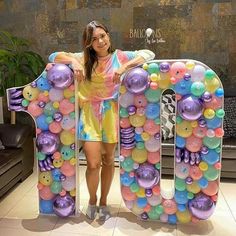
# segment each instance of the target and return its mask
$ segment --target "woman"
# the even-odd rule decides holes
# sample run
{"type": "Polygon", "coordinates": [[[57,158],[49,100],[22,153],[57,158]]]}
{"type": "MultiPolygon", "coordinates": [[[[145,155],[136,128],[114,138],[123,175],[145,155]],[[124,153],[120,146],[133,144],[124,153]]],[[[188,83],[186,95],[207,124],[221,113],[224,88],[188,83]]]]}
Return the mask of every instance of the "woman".
{"type": "Polygon", "coordinates": [[[87,162],[86,179],[90,197],[86,214],[89,219],[95,219],[97,211],[98,210],[100,220],[107,220],[111,215],[107,203],[107,199],[114,173],[114,156],[118,135],[118,105],[117,101],[118,95],[118,84],[120,81],[120,76],[129,69],[154,58],[154,53],[148,50],[132,51],[112,50],[110,35],[107,28],[102,24],[96,21],[92,21],[86,27],[83,33],[83,53],[73,53],[57,52],[50,55],[48,60],[58,63],[66,63],[71,64],[75,75],[79,82],[78,91],[80,110],[80,115],[78,129],[79,138],[82,142],[87,162]],[[100,171],[101,162],[102,163],[101,174],[101,197],[99,201],[99,206],[97,209],[97,191],[99,183],[100,171]]]}

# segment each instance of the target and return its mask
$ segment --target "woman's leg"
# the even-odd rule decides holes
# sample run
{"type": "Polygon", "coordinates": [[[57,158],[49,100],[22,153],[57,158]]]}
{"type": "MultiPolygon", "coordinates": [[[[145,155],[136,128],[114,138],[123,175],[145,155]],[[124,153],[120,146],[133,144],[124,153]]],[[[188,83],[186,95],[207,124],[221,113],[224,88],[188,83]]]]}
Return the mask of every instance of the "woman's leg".
{"type": "Polygon", "coordinates": [[[89,141],[85,141],[83,145],[83,150],[85,154],[87,162],[86,176],[86,180],[89,193],[90,197],[89,202],[90,205],[96,205],[97,199],[97,195],[96,195],[99,183],[99,176],[101,161],[101,147],[102,143],[101,142],[89,141]]]}
{"type": "Polygon", "coordinates": [[[116,143],[112,144],[108,143],[102,143],[104,151],[103,155],[102,156],[102,161],[101,180],[101,196],[99,204],[101,206],[106,206],[107,204],[107,198],[110,188],[114,174],[114,157],[116,145],[116,143]]]}

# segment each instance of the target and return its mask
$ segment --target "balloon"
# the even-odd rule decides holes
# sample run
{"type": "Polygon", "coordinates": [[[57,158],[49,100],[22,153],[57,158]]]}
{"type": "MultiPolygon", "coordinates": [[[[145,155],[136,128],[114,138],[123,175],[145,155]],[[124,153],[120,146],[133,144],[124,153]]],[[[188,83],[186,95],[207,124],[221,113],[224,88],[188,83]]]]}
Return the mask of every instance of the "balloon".
{"type": "Polygon", "coordinates": [[[207,128],[212,129],[218,128],[222,126],[222,118],[219,118],[216,116],[211,119],[205,119],[207,128]]]}
{"type": "Polygon", "coordinates": [[[130,118],[120,118],[120,128],[129,128],[131,125],[129,119],[130,118]]]}
{"type": "Polygon", "coordinates": [[[176,173],[175,173],[178,178],[182,179],[186,179],[188,176],[189,175],[190,165],[186,163],[182,162],[180,163],[176,163],[176,173]]]}
{"type": "Polygon", "coordinates": [[[43,114],[39,116],[36,118],[36,123],[38,128],[42,130],[47,131],[48,129],[47,117],[43,114]]]}
{"type": "Polygon", "coordinates": [[[188,192],[195,194],[199,193],[201,190],[200,185],[199,187],[198,182],[194,181],[191,183],[187,184],[187,188],[188,192]]]}
{"type": "Polygon", "coordinates": [[[46,104],[44,108],[44,114],[47,116],[53,116],[55,114],[56,110],[53,106],[53,104],[54,103],[50,102],[46,104]]]}
{"type": "Polygon", "coordinates": [[[160,72],[165,73],[169,71],[170,69],[170,64],[167,62],[164,62],[160,63],[160,72]]]}
{"type": "Polygon", "coordinates": [[[146,107],[147,103],[147,101],[146,97],[142,94],[143,95],[138,95],[134,96],[134,104],[137,108],[140,107],[146,107]]]}
{"type": "Polygon", "coordinates": [[[52,214],[53,212],[53,204],[52,200],[44,200],[40,199],[39,205],[40,213],[45,214],[52,214]]]}
{"type": "Polygon", "coordinates": [[[51,172],[49,171],[44,171],[46,172],[41,172],[39,175],[39,182],[46,186],[52,185],[51,184],[53,180],[52,179],[51,172]]]}
{"type": "Polygon", "coordinates": [[[53,181],[50,187],[51,191],[56,194],[59,194],[62,190],[62,186],[61,182],[57,181],[53,181]]]}
{"type": "Polygon", "coordinates": [[[134,177],[133,176],[129,176],[131,175],[127,172],[126,172],[120,176],[120,180],[122,185],[126,186],[130,186],[134,181],[134,177]]]}
{"type": "Polygon", "coordinates": [[[68,99],[69,99],[74,96],[74,88],[73,90],[69,88],[66,88],[63,92],[64,97],[68,99]]]}
{"type": "Polygon", "coordinates": [[[155,103],[159,101],[160,99],[160,98],[162,91],[161,89],[157,89],[155,90],[151,89],[147,89],[144,94],[145,94],[145,96],[149,103],[150,102],[155,103]]]}
{"type": "Polygon", "coordinates": [[[175,201],[171,199],[167,199],[162,202],[162,203],[164,210],[165,213],[170,215],[171,214],[175,214],[177,210],[177,206],[175,201]]]}
{"type": "Polygon", "coordinates": [[[148,88],[149,84],[149,79],[147,71],[139,67],[135,67],[137,68],[132,69],[126,73],[124,77],[123,82],[128,91],[134,94],[140,94],[142,93],[148,88]]]}
{"type": "Polygon", "coordinates": [[[54,64],[53,67],[48,70],[47,74],[47,78],[49,82],[53,87],[61,89],[64,89],[70,86],[73,82],[73,73],[72,71],[67,65],[63,64],[54,64]]]}
{"type": "Polygon", "coordinates": [[[66,177],[70,176],[68,177],[75,175],[75,166],[70,164],[70,162],[68,161],[64,161],[61,167],[61,171],[66,177]]]}
{"type": "Polygon", "coordinates": [[[206,90],[210,92],[210,93],[214,93],[220,86],[220,82],[219,79],[215,78],[211,79],[213,80],[205,81],[205,84],[206,90]]]}
{"type": "Polygon", "coordinates": [[[53,116],[53,118],[56,122],[60,122],[62,120],[63,116],[60,112],[56,112],[53,116]]]}
{"type": "Polygon", "coordinates": [[[195,137],[197,136],[192,135],[191,136],[186,138],[186,148],[191,152],[196,152],[200,151],[200,150],[202,146],[202,139],[200,138],[195,137]]]}
{"type": "Polygon", "coordinates": [[[202,114],[203,109],[203,105],[201,101],[197,98],[187,95],[188,96],[184,96],[177,104],[178,110],[179,115],[184,119],[190,121],[194,121],[200,118],[202,114]]]}
{"type": "Polygon", "coordinates": [[[63,94],[63,90],[54,88],[51,88],[49,92],[49,99],[54,102],[55,101],[59,101],[63,100],[64,96],[63,94]]]}
{"type": "Polygon", "coordinates": [[[182,212],[181,211],[177,211],[176,214],[177,218],[180,223],[188,223],[190,222],[192,217],[191,216],[190,212],[187,210],[182,212]]]}
{"type": "Polygon", "coordinates": [[[136,194],[132,192],[131,192],[130,188],[126,186],[122,186],[121,189],[121,193],[123,197],[126,201],[132,201],[136,199],[136,194]]]}
{"type": "Polygon", "coordinates": [[[160,148],[160,141],[156,139],[153,137],[152,136],[149,140],[145,141],[145,147],[147,150],[147,151],[151,152],[155,152],[159,150],[160,148]]]}
{"type": "Polygon", "coordinates": [[[49,131],[56,134],[60,133],[62,129],[59,123],[57,122],[53,122],[49,124],[49,131]]]}
{"type": "Polygon", "coordinates": [[[198,97],[203,95],[203,94],[205,91],[205,86],[202,82],[196,81],[198,82],[195,82],[192,84],[190,89],[192,94],[198,97]]]}
{"type": "Polygon", "coordinates": [[[175,193],[174,197],[177,203],[180,204],[186,204],[188,201],[188,191],[184,190],[185,191],[180,191],[176,190],[175,193]]]}
{"type": "Polygon", "coordinates": [[[206,127],[202,127],[198,126],[194,128],[193,131],[193,135],[199,138],[202,138],[206,136],[207,128],[206,127]]]}
{"type": "Polygon", "coordinates": [[[59,107],[59,111],[64,115],[67,115],[75,110],[75,105],[72,103],[67,99],[63,99],[60,103],[59,107]]]}
{"type": "MultiPolygon", "coordinates": [[[[129,172],[133,170],[134,160],[132,158],[128,157],[122,162],[121,163],[121,167],[127,172],[129,172]]],[[[130,154],[131,156],[131,153],[130,154]]]]}
{"type": "Polygon", "coordinates": [[[193,165],[191,166],[190,167],[189,174],[192,179],[194,180],[198,180],[202,178],[203,174],[203,172],[201,171],[197,165],[193,165]]]}
{"type": "Polygon", "coordinates": [[[69,191],[73,190],[76,186],[76,180],[75,176],[67,176],[63,182],[62,180],[62,186],[64,190],[69,191]]]}
{"type": "Polygon", "coordinates": [[[207,170],[205,171],[204,172],[204,176],[208,181],[212,181],[217,180],[218,176],[219,178],[220,171],[213,166],[211,165],[209,165],[207,170]]]}
{"type": "Polygon", "coordinates": [[[29,104],[27,109],[30,114],[35,117],[37,117],[42,114],[43,110],[38,104],[39,103],[36,99],[36,101],[31,101],[29,104]]]}
{"type": "Polygon", "coordinates": [[[61,155],[64,160],[69,160],[73,157],[75,156],[75,152],[76,151],[72,150],[70,146],[62,146],[61,151],[60,150],[61,155]]]}
{"type": "Polygon", "coordinates": [[[159,88],[164,90],[165,89],[170,88],[170,74],[168,73],[160,73],[160,78],[158,82],[158,86],[159,88]]]}
{"type": "Polygon", "coordinates": [[[134,95],[132,93],[128,92],[127,92],[123,94],[119,97],[119,103],[121,107],[127,108],[129,106],[134,104],[134,95]]]}
{"type": "Polygon", "coordinates": [[[120,109],[119,114],[121,118],[125,118],[129,117],[129,116],[128,112],[126,108],[120,107],[120,109]]]}
{"type": "Polygon", "coordinates": [[[134,115],[136,112],[136,107],[133,105],[131,105],[127,107],[128,114],[130,115],[134,115]]]}
{"type": "Polygon", "coordinates": [[[159,67],[157,63],[151,63],[149,64],[148,65],[147,71],[150,73],[148,74],[157,73],[159,72],[159,67]]]}
{"type": "Polygon", "coordinates": [[[176,147],[180,148],[184,148],[186,143],[186,140],[184,138],[177,135],[176,138],[176,147]]]}
{"type": "Polygon", "coordinates": [[[73,214],[75,210],[75,202],[73,198],[70,195],[66,194],[67,195],[63,196],[58,195],[54,201],[53,204],[53,210],[55,214],[61,217],[66,217],[73,214]]]}
{"type": "Polygon", "coordinates": [[[221,143],[221,138],[216,137],[212,137],[212,138],[206,136],[206,137],[203,138],[203,144],[207,147],[211,149],[214,149],[218,147],[221,143]]]}
{"type": "Polygon", "coordinates": [[[184,138],[188,137],[192,135],[192,127],[190,122],[188,121],[183,120],[183,121],[177,124],[176,125],[176,132],[178,136],[179,134],[179,136],[184,138]]]}
{"type": "Polygon", "coordinates": [[[139,185],[140,186],[144,188],[151,188],[159,182],[160,178],[159,172],[158,171],[153,165],[145,163],[145,164],[140,165],[138,169],[136,171],[136,178],[139,185]]]}
{"type": "Polygon", "coordinates": [[[63,116],[61,123],[60,123],[62,128],[65,130],[69,130],[75,127],[75,120],[69,116],[68,115],[64,115],[66,116],[63,116]]]}
{"type": "Polygon", "coordinates": [[[146,108],[145,114],[148,119],[155,119],[160,116],[160,105],[156,103],[149,103],[146,108]]]}
{"type": "Polygon", "coordinates": [[[146,117],[144,116],[140,116],[136,114],[135,115],[129,116],[129,118],[131,125],[135,127],[139,127],[143,126],[146,120],[146,117]]]}
{"type": "Polygon", "coordinates": [[[170,72],[172,77],[174,77],[178,79],[184,78],[183,77],[186,72],[186,68],[184,63],[182,62],[174,62],[171,66],[170,72]]]}
{"type": "Polygon", "coordinates": [[[23,93],[23,97],[27,100],[32,101],[37,99],[39,94],[39,92],[38,88],[33,88],[33,87],[29,85],[25,87],[24,86],[23,93]]]}
{"type": "Polygon", "coordinates": [[[178,82],[174,85],[174,90],[177,94],[184,95],[190,94],[191,92],[192,81],[190,80],[186,80],[184,79],[178,82]]]}
{"type": "Polygon", "coordinates": [[[204,104],[205,109],[206,108],[210,108],[214,110],[216,110],[222,108],[222,102],[223,102],[221,97],[217,97],[214,95],[212,95],[212,97],[211,101],[204,104]]]}
{"type": "Polygon", "coordinates": [[[196,65],[191,73],[192,79],[194,81],[203,81],[204,79],[206,70],[205,69],[202,65],[196,65]]]}
{"type": "Polygon", "coordinates": [[[52,200],[50,199],[54,198],[55,194],[52,193],[49,186],[43,186],[43,188],[39,190],[39,195],[41,199],[46,200],[52,200]]]}
{"type": "Polygon", "coordinates": [[[132,158],[135,162],[140,163],[144,163],[147,159],[147,151],[144,149],[140,149],[134,148],[132,151],[132,158]]]}
{"type": "Polygon", "coordinates": [[[154,120],[146,120],[144,125],[143,127],[144,131],[151,135],[153,135],[160,132],[160,125],[157,125],[154,120]]]}
{"type": "Polygon", "coordinates": [[[42,131],[38,136],[36,140],[36,145],[39,151],[45,154],[52,154],[58,149],[59,145],[59,140],[58,136],[54,134],[49,131],[42,131]]]}
{"type": "Polygon", "coordinates": [[[202,189],[202,192],[206,194],[207,195],[212,196],[217,194],[219,189],[219,187],[218,180],[214,180],[216,181],[209,181],[207,186],[206,187],[202,189]]]}
{"type": "Polygon", "coordinates": [[[204,194],[198,194],[196,197],[189,201],[189,204],[188,202],[189,209],[193,216],[194,216],[200,219],[205,220],[209,218],[213,213],[215,208],[215,205],[212,199],[208,196],[204,194]]]}
{"type": "Polygon", "coordinates": [[[36,85],[39,90],[43,91],[47,90],[48,91],[51,87],[51,85],[49,84],[47,79],[43,77],[39,77],[36,82],[36,85]]]}
{"type": "Polygon", "coordinates": [[[148,162],[152,164],[156,164],[156,163],[160,162],[160,152],[158,151],[156,152],[148,152],[147,156],[148,162]]]}
{"type": "Polygon", "coordinates": [[[66,145],[70,145],[74,143],[75,142],[75,138],[74,134],[69,131],[65,130],[63,130],[60,134],[60,140],[62,144],[66,145]]]}

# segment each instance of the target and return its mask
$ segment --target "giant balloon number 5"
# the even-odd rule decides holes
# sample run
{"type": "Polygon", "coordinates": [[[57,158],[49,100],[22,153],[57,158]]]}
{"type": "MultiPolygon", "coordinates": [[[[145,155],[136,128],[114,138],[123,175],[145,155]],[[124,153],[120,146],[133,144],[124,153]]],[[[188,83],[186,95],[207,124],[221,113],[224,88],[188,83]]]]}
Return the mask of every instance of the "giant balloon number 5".
{"type": "MultiPolygon", "coordinates": [[[[142,220],[158,220],[172,224],[179,223],[195,222],[209,218],[214,211],[219,189],[219,180],[221,165],[221,155],[223,131],[222,126],[224,114],[223,105],[224,94],[222,85],[215,72],[205,65],[197,61],[189,60],[155,60],[130,70],[124,75],[120,90],[119,104],[120,124],[120,133],[119,152],[121,180],[121,193],[126,206],[142,220]],[[171,89],[175,92],[176,102],[175,160],[174,164],[175,174],[175,185],[173,191],[167,193],[160,184],[161,176],[161,113],[160,104],[162,93],[167,89],[171,89]]],[[[60,64],[53,64],[48,66],[38,78],[30,84],[22,87],[8,89],[8,104],[10,110],[27,112],[35,119],[37,134],[36,140],[38,167],[39,210],[43,214],[56,214],[63,217],[79,213],[78,201],[79,193],[77,182],[78,171],[77,164],[76,126],[78,117],[77,102],[75,98],[76,91],[73,78],[73,72],[68,65],[60,64]]]]}

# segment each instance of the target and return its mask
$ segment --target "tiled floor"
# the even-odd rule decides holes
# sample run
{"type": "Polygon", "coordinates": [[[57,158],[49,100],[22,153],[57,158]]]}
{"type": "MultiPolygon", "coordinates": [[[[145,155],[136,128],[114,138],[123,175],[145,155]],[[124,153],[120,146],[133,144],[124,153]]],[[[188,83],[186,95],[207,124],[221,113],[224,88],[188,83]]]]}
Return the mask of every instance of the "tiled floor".
{"type": "Polygon", "coordinates": [[[119,169],[116,168],[115,177],[109,197],[112,211],[112,217],[107,222],[102,223],[97,220],[93,221],[89,221],[84,214],[88,197],[84,175],[85,167],[80,167],[80,192],[84,194],[80,198],[80,203],[82,212],[80,217],[73,217],[65,219],[59,218],[55,216],[46,216],[38,215],[37,181],[37,173],[33,174],[22,183],[20,184],[5,197],[0,200],[0,236],[26,236],[30,235],[34,236],[41,235],[59,236],[86,235],[100,235],[104,236],[115,235],[133,235],[137,236],[162,235],[174,235],[178,236],[187,235],[206,235],[219,236],[224,235],[227,236],[236,236],[236,182],[232,183],[221,182],[220,189],[219,200],[215,212],[209,220],[203,221],[196,224],[191,223],[187,224],[170,225],[157,222],[146,222],[138,221],[136,217],[124,207],[119,190],[119,169]]]}

